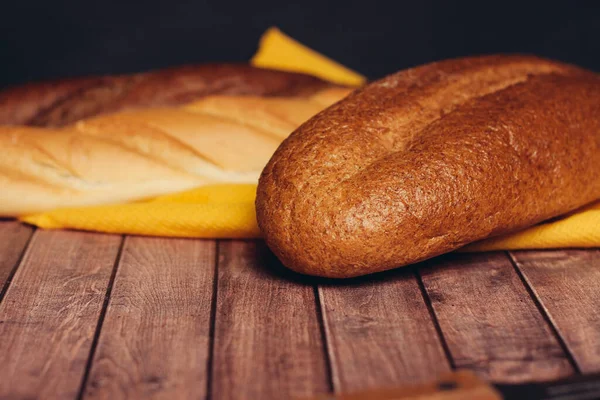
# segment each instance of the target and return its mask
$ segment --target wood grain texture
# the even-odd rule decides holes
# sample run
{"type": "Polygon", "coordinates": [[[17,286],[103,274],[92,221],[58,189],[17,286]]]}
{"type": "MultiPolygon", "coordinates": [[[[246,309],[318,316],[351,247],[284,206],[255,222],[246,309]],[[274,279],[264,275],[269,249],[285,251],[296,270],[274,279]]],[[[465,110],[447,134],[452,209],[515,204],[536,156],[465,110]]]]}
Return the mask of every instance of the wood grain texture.
{"type": "Polygon", "coordinates": [[[556,251],[527,251],[511,252],[512,256],[527,282],[547,313],[575,360],[580,370],[585,373],[600,372],[600,250],[560,250],[556,251]]]}
{"type": "Polygon", "coordinates": [[[221,241],[219,247],[219,258],[216,313],[211,397],[215,399],[248,398],[279,398],[304,397],[329,391],[326,362],[317,315],[314,287],[308,282],[284,269],[266,248],[262,241],[221,241]]]}
{"type": "Polygon", "coordinates": [[[433,260],[420,270],[421,277],[456,366],[473,370],[483,377],[496,381],[515,382],[532,379],[552,379],[571,374],[574,370],[556,337],[533,301],[505,253],[482,253],[478,254],[452,254],[433,260]]]}
{"type": "Polygon", "coordinates": [[[215,264],[215,241],[178,239],[128,237],[125,242],[89,378],[84,393],[84,399],[181,399],[204,398],[206,393],[207,363],[209,351],[209,336],[211,305],[215,264]]]}
{"type": "Polygon", "coordinates": [[[379,274],[371,277],[322,285],[319,289],[326,335],[330,358],[334,388],[337,393],[423,382],[436,379],[440,373],[448,371],[450,367],[430,314],[412,269],[379,274]]]}
{"type": "Polygon", "coordinates": [[[31,236],[34,230],[30,227],[19,222],[10,220],[0,220],[0,302],[1,298],[2,289],[17,263],[20,259],[31,236]]]}
{"type": "Polygon", "coordinates": [[[32,239],[29,249],[16,273],[0,307],[0,398],[75,399],[78,393],[111,274],[121,241],[120,236],[64,231],[37,231],[32,239]]]}

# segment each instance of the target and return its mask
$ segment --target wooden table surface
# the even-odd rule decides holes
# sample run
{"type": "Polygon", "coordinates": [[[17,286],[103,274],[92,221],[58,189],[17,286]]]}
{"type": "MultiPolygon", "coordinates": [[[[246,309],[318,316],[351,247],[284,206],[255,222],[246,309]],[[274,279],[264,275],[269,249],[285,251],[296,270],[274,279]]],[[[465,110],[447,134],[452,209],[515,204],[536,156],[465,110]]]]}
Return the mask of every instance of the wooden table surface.
{"type": "Polygon", "coordinates": [[[446,255],[413,267],[342,282],[301,277],[284,269],[261,241],[146,238],[64,231],[42,231],[8,220],[0,223],[0,399],[193,398],[286,398],[326,392],[341,392],[427,381],[452,368],[468,368],[489,379],[506,382],[546,379],[600,371],[600,250],[505,252],[446,255]]]}

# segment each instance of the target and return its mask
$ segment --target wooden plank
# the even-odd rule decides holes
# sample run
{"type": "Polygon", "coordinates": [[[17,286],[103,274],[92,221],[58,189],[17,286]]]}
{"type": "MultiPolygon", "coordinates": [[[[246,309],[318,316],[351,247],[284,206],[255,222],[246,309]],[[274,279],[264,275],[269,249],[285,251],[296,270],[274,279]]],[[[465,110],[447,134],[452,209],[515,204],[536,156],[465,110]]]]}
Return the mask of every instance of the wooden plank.
{"type": "Polygon", "coordinates": [[[314,288],[309,281],[283,269],[261,241],[220,241],[214,347],[211,397],[217,399],[244,398],[281,398],[304,397],[329,391],[327,368],[318,320],[314,288]]]}
{"type": "Polygon", "coordinates": [[[319,289],[328,348],[332,367],[333,386],[337,393],[358,391],[371,388],[391,387],[402,384],[420,383],[438,378],[439,374],[450,370],[450,366],[434,324],[412,269],[402,269],[372,276],[323,285],[319,289]]]}
{"type": "Polygon", "coordinates": [[[34,229],[17,221],[9,220],[0,220],[0,301],[2,301],[3,288],[13,272],[23,254],[33,232],[34,229]]]}
{"type": "Polygon", "coordinates": [[[528,380],[552,379],[572,374],[574,369],[551,328],[535,305],[507,255],[499,252],[476,254],[452,254],[433,260],[420,270],[423,283],[429,297],[456,366],[474,370],[485,378],[496,381],[513,382],[528,380]]]}
{"type": "Polygon", "coordinates": [[[516,264],[550,318],[583,373],[600,372],[600,250],[562,250],[560,251],[521,251],[511,253],[516,264]]]}
{"type": "Polygon", "coordinates": [[[178,399],[205,398],[206,390],[211,306],[215,265],[215,241],[176,239],[128,237],[125,243],[91,370],[84,393],[86,399],[178,399]]]}
{"type": "Polygon", "coordinates": [[[29,249],[16,273],[0,307],[0,398],[72,399],[77,397],[114,264],[121,241],[120,236],[75,232],[38,230],[32,239],[29,249]]]}

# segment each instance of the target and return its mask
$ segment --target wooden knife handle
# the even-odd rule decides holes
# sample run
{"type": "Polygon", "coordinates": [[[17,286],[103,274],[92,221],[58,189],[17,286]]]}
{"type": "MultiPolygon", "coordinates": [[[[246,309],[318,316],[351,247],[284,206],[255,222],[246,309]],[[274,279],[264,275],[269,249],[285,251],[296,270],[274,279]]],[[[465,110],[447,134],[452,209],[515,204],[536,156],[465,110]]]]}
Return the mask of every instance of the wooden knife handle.
{"type": "Polygon", "coordinates": [[[355,393],[334,395],[334,394],[320,395],[312,399],[316,400],[361,400],[365,399],[374,400],[501,400],[502,397],[499,392],[486,382],[480,379],[473,373],[469,371],[457,371],[452,373],[443,375],[435,382],[419,385],[396,388],[369,390],[355,393]]]}

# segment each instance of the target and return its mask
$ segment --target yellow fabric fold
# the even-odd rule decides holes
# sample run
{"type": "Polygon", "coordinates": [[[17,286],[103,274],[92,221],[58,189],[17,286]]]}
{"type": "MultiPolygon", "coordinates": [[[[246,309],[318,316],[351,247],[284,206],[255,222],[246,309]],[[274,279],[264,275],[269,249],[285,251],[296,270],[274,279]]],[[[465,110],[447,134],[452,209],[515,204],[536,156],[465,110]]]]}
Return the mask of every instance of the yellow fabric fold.
{"type": "MultiPolygon", "coordinates": [[[[209,238],[256,238],[261,236],[256,223],[254,205],[256,185],[223,184],[206,186],[191,191],[165,196],[147,201],[125,204],[61,209],[39,214],[20,217],[22,221],[47,229],[65,228],[114,233],[159,236],[209,238]]],[[[562,248],[572,247],[581,248],[600,246],[600,201],[562,219],[538,225],[518,233],[482,241],[465,247],[460,251],[469,252],[496,250],[562,248]]],[[[276,28],[269,28],[261,38],[259,48],[251,63],[257,66],[312,74],[333,82],[354,86],[365,84],[366,78],[291,39],[276,28]]]]}
{"type": "Polygon", "coordinates": [[[461,249],[464,252],[477,252],[499,250],[540,249],[565,248],[587,248],[600,247],[600,202],[597,202],[570,215],[552,222],[542,223],[519,232],[474,243],[461,249]]]}
{"type": "Polygon", "coordinates": [[[206,186],[186,192],[164,196],[149,201],[124,204],[58,209],[49,212],[21,217],[22,221],[47,229],[65,228],[112,233],[157,236],[206,238],[255,238],[259,236],[254,207],[256,184],[222,184],[206,186]]]}
{"type": "Polygon", "coordinates": [[[251,64],[256,66],[294,72],[306,73],[339,84],[351,86],[358,86],[362,85],[366,82],[366,78],[358,73],[324,56],[296,41],[283,33],[275,27],[271,27],[261,37],[258,50],[251,60],[251,64]]]}

